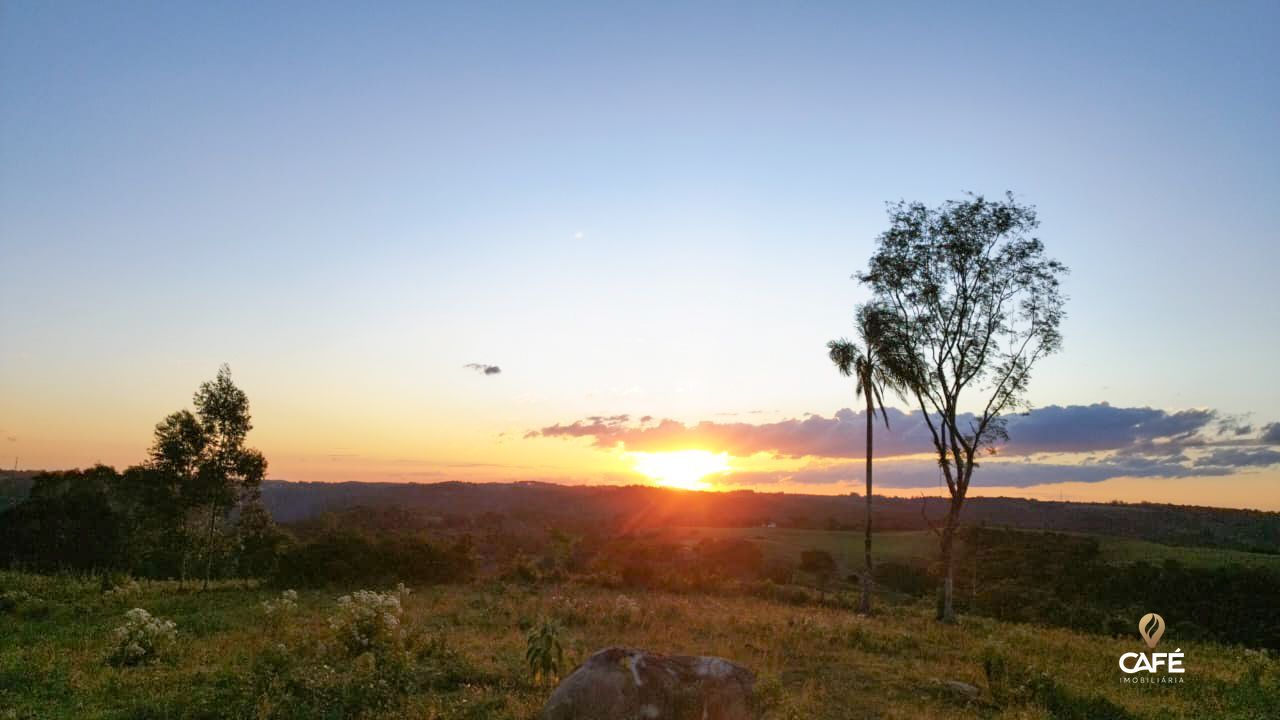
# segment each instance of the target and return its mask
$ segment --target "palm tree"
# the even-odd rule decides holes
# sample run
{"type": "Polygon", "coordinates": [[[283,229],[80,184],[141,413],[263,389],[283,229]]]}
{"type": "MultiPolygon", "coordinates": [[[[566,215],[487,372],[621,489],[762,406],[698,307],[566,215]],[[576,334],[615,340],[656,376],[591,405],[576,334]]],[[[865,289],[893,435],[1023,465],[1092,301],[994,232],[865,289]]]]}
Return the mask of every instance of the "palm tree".
{"type": "Polygon", "coordinates": [[[880,309],[870,304],[858,307],[856,323],[862,346],[843,338],[829,342],[827,346],[829,358],[843,376],[855,378],[855,397],[864,397],[866,402],[865,537],[865,571],[863,576],[860,612],[870,612],[873,575],[872,556],[873,422],[877,407],[887,430],[889,423],[883,400],[883,389],[888,388],[898,390],[901,386],[893,370],[897,367],[895,350],[888,331],[887,317],[880,309]]]}

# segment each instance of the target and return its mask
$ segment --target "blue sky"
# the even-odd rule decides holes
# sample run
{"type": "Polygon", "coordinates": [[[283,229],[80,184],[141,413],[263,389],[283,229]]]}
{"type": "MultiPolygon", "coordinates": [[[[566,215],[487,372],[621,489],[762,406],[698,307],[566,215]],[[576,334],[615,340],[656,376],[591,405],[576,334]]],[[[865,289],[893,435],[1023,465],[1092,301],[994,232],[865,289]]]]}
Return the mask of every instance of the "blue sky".
{"type": "Polygon", "coordinates": [[[525,431],[598,414],[649,414],[692,422],[760,409],[775,419],[835,413],[852,394],[822,356],[825,340],[848,332],[851,307],[867,296],[848,276],[863,267],[891,199],[937,202],[968,192],[1013,192],[1039,208],[1046,247],[1071,267],[1065,349],[1038,372],[1031,391],[1036,405],[1207,408],[1265,423],[1280,419],[1280,387],[1273,375],[1280,337],[1272,274],[1279,263],[1280,6],[1273,3],[878,4],[567,4],[9,3],[0,8],[0,333],[0,422],[13,452],[43,466],[137,461],[153,424],[226,360],[255,402],[260,438],[277,471],[296,478],[384,476],[393,460],[415,468],[472,464],[483,456],[565,477],[609,467],[548,440],[514,441],[525,431]],[[469,361],[500,364],[503,374],[486,378],[460,369],[469,361]],[[332,474],[318,468],[324,457],[347,457],[332,474]]]}

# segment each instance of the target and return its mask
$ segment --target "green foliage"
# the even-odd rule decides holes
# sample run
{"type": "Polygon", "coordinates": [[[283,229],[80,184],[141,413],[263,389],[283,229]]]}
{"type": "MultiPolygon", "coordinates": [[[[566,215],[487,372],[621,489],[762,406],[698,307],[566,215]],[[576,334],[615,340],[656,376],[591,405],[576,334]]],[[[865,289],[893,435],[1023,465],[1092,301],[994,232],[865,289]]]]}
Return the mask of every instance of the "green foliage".
{"type": "Polygon", "coordinates": [[[401,647],[405,634],[402,624],[402,597],[409,593],[402,584],[397,591],[381,592],[362,590],[340,597],[335,611],[328,621],[339,645],[345,648],[350,657],[356,657],[369,652],[384,654],[394,652],[401,647]]]}
{"type": "Polygon", "coordinates": [[[824,592],[835,575],[837,570],[837,565],[831,554],[823,550],[811,549],[802,552],[801,557],[800,570],[813,576],[820,591],[824,592]]]}
{"type": "MultiPolygon", "coordinates": [[[[979,452],[1006,438],[1004,416],[1025,407],[1032,369],[1040,359],[1061,349],[1060,327],[1065,301],[1058,284],[1067,267],[1045,255],[1043,243],[1032,235],[1038,223],[1034,207],[1018,203],[1009,192],[1003,200],[989,201],[978,195],[935,208],[903,201],[889,206],[890,228],[880,235],[866,272],[856,276],[875,293],[872,314],[882,346],[889,348],[886,371],[922,411],[952,500],[940,546],[945,578],[952,578],[954,535],[979,452]],[[974,404],[971,394],[976,394],[980,414],[967,419],[958,408],[974,404]]],[[[940,620],[954,620],[952,584],[944,583],[938,615],[940,620]]]]}
{"type": "Polygon", "coordinates": [[[1051,672],[1042,672],[1020,665],[1010,657],[1007,645],[998,643],[989,643],[982,648],[980,659],[990,695],[997,705],[1006,706],[1030,703],[1044,708],[1054,720],[1131,720],[1134,716],[1123,707],[1100,695],[1076,692],[1063,686],[1051,672]]]}
{"type": "Polygon", "coordinates": [[[1169,636],[1181,642],[1206,637],[1253,647],[1280,649],[1280,619],[1275,612],[1273,598],[1280,597],[1280,572],[1261,566],[1221,565],[1214,567],[1190,567],[1169,558],[1158,566],[1143,562],[1120,566],[1105,561],[1097,538],[973,527],[965,532],[960,561],[959,592],[971,611],[1005,620],[1069,627],[1090,632],[1132,637],[1137,617],[1156,608],[1170,623],[1169,636]]]}
{"type": "Polygon", "coordinates": [[[5,561],[42,570],[70,569],[81,570],[120,568],[127,566],[129,560],[127,530],[124,509],[112,496],[121,479],[113,468],[101,464],[88,469],[39,473],[33,479],[31,493],[24,502],[0,516],[0,551],[5,561]]]}
{"type": "Polygon", "coordinates": [[[128,571],[147,577],[183,577],[202,572],[207,587],[213,575],[264,574],[272,570],[283,538],[260,503],[260,486],[267,466],[262,454],[243,445],[251,426],[247,396],[232,383],[229,369],[223,365],[215,379],[201,385],[194,398],[196,413],[181,409],[158,422],[147,463],[119,473],[102,464],[85,470],[41,473],[33,477],[29,496],[21,503],[0,514],[0,561],[41,570],[128,571]],[[239,509],[237,526],[228,528],[226,519],[239,509]]]}
{"type": "Polygon", "coordinates": [[[174,642],[176,635],[176,625],[173,621],[153,616],[143,608],[135,608],[125,613],[125,623],[116,627],[112,634],[113,645],[107,662],[120,666],[129,666],[142,664],[154,661],[162,651],[174,642]]]}
{"type": "Polygon", "coordinates": [[[1013,685],[1017,679],[1012,676],[1013,672],[1007,654],[1007,649],[1002,643],[988,643],[982,649],[981,662],[989,693],[996,703],[1005,703],[1009,701],[1014,693],[1013,685]]]}
{"type": "Polygon", "coordinates": [[[400,579],[417,585],[466,581],[474,574],[475,564],[470,539],[463,537],[446,546],[420,535],[386,534],[374,536],[351,531],[333,530],[322,533],[308,541],[285,547],[278,560],[273,580],[278,586],[306,587],[369,585],[388,585],[400,579]]]}
{"type": "Polygon", "coordinates": [[[561,632],[560,626],[552,620],[544,620],[539,626],[528,633],[526,643],[525,660],[530,673],[535,683],[557,679],[564,668],[564,653],[560,638],[561,632]]]}

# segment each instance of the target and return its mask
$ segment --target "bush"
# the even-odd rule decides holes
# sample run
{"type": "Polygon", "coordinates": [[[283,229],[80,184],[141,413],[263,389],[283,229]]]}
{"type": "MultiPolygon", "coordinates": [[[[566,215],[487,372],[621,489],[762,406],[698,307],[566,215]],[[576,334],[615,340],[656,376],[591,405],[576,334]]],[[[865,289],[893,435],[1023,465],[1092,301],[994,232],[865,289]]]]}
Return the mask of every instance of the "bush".
{"type": "Polygon", "coordinates": [[[296,612],[298,596],[296,591],[290,589],[282,592],[278,598],[273,600],[264,600],[261,604],[264,613],[269,623],[280,625],[296,612]]]}
{"type": "Polygon", "coordinates": [[[1019,666],[1008,657],[1002,644],[990,643],[982,649],[981,660],[989,691],[994,701],[1001,706],[1027,703],[1042,707],[1054,720],[1132,720],[1132,715],[1122,707],[1100,695],[1083,695],[1075,693],[1060,685],[1050,674],[1019,666]]]}
{"type": "Polygon", "coordinates": [[[349,654],[353,657],[372,651],[384,651],[401,646],[404,636],[401,620],[403,612],[401,604],[402,595],[407,595],[407,591],[402,584],[397,590],[384,593],[362,590],[339,598],[337,611],[329,620],[330,627],[349,654]]]}
{"type": "Polygon", "coordinates": [[[528,634],[525,659],[535,683],[546,680],[555,680],[564,667],[564,653],[560,638],[560,627],[552,621],[547,620],[528,634]]]}
{"type": "Polygon", "coordinates": [[[113,636],[115,645],[108,659],[111,664],[119,666],[129,666],[138,665],[156,659],[165,647],[172,643],[176,636],[176,626],[174,622],[153,616],[143,608],[135,608],[125,613],[126,623],[114,629],[113,636]]]}
{"type": "MultiPolygon", "coordinates": [[[[574,596],[557,594],[552,596],[548,602],[551,615],[565,625],[581,625],[587,623],[591,617],[597,613],[598,609],[587,599],[574,596]]],[[[532,626],[532,620],[528,620],[528,626],[532,626]]]]}
{"type": "Polygon", "coordinates": [[[280,587],[321,587],[329,585],[382,584],[400,579],[417,584],[428,584],[465,581],[473,575],[474,566],[470,542],[465,538],[445,547],[415,535],[394,535],[371,538],[355,532],[332,531],[321,535],[312,541],[290,547],[282,554],[274,581],[280,587]]]}
{"type": "Polygon", "coordinates": [[[142,593],[142,587],[138,581],[128,576],[120,576],[112,578],[105,575],[103,585],[107,586],[103,591],[103,598],[110,601],[127,601],[136,597],[142,593]]]}
{"type": "Polygon", "coordinates": [[[998,703],[1008,702],[1013,690],[1012,685],[1014,680],[1011,676],[1011,664],[1006,654],[1003,644],[997,643],[989,643],[982,648],[981,661],[989,692],[993,699],[998,703]]]}
{"type": "Polygon", "coordinates": [[[875,579],[878,584],[896,591],[910,595],[919,597],[927,595],[936,588],[936,581],[925,568],[909,564],[896,562],[882,562],[875,565],[875,579]]]}
{"type": "Polygon", "coordinates": [[[1241,664],[1245,670],[1245,683],[1256,688],[1262,686],[1266,678],[1272,671],[1273,662],[1267,650],[1256,650],[1244,649],[1241,656],[1241,664]]]}
{"type": "Polygon", "coordinates": [[[619,594],[613,604],[612,613],[614,620],[619,624],[625,626],[637,622],[641,619],[643,613],[640,604],[635,600],[624,594],[619,594]]]}

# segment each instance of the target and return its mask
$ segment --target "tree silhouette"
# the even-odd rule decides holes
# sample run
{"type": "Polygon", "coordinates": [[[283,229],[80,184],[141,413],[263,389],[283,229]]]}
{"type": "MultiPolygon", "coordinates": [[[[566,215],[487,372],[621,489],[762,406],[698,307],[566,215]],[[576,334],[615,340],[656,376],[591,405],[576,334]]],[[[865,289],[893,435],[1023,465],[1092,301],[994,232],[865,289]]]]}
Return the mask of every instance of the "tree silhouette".
{"type": "MultiPolygon", "coordinates": [[[[248,398],[232,381],[229,367],[223,364],[215,378],[202,384],[193,397],[196,413],[184,410],[171,414],[157,425],[150,456],[153,486],[149,494],[162,514],[173,517],[182,546],[181,577],[186,578],[192,547],[198,539],[204,562],[204,586],[208,588],[223,522],[231,510],[238,506],[249,511],[246,516],[261,525],[262,515],[254,507],[259,501],[259,489],[266,470],[266,460],[259,451],[244,446],[247,434],[252,428],[248,398]]],[[[266,528],[254,528],[253,533],[261,534],[266,528]]]]}
{"type": "Polygon", "coordinates": [[[828,356],[842,376],[855,378],[855,397],[864,397],[866,405],[865,489],[865,509],[864,572],[861,583],[860,612],[870,612],[874,572],[872,553],[873,429],[877,407],[887,429],[889,422],[883,399],[883,389],[888,388],[900,389],[894,370],[896,366],[896,349],[889,345],[888,323],[891,318],[884,309],[873,305],[863,305],[856,312],[856,324],[862,347],[844,338],[827,342],[828,356]]]}
{"type": "Polygon", "coordinates": [[[889,206],[890,228],[880,235],[867,272],[855,276],[875,291],[878,305],[888,310],[884,330],[889,345],[899,349],[894,375],[917,401],[927,426],[951,497],[945,526],[939,533],[945,574],[939,596],[938,619],[953,622],[954,539],[978,453],[1006,438],[1003,414],[1026,407],[1025,394],[1035,362],[1061,348],[1059,329],[1065,300],[1058,287],[1066,266],[1045,256],[1042,242],[1030,234],[1038,225],[1034,207],[1017,204],[1011,193],[998,202],[972,195],[966,200],[948,202],[935,209],[916,203],[898,202],[889,206]],[[979,412],[961,413],[965,400],[979,412]]]}
{"type": "Polygon", "coordinates": [[[146,520],[157,528],[156,536],[177,558],[180,581],[185,582],[188,574],[195,536],[192,520],[200,500],[198,491],[200,470],[207,443],[204,429],[194,414],[185,409],[170,414],[156,426],[148,463],[145,467],[126,471],[130,486],[136,489],[141,505],[147,509],[146,520]]]}

